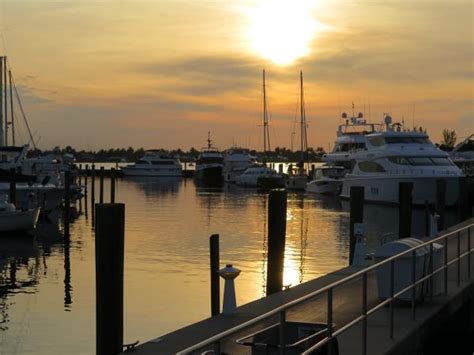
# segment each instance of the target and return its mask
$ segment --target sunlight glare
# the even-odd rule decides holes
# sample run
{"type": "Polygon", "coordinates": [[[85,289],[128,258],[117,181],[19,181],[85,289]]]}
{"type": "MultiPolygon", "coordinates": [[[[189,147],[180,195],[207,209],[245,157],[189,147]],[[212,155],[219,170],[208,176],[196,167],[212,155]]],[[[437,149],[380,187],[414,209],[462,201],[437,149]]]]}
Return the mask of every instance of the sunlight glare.
{"type": "Polygon", "coordinates": [[[311,15],[311,13],[315,5],[315,1],[305,0],[262,0],[259,6],[246,10],[250,23],[248,34],[251,44],[253,50],[261,56],[279,65],[287,65],[308,54],[310,50],[310,44],[317,33],[324,29],[324,25],[314,19],[311,15]]]}

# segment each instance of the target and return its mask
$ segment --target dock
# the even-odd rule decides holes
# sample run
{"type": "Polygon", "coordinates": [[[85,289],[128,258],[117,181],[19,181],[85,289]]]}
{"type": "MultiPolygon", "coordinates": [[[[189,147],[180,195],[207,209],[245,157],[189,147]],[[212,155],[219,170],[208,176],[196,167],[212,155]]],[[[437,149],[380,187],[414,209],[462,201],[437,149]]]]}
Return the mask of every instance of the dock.
{"type": "MultiPolygon", "coordinates": [[[[401,354],[421,352],[446,346],[451,350],[458,348],[449,346],[452,335],[448,330],[458,328],[458,345],[474,333],[474,267],[471,261],[474,250],[474,217],[437,234],[436,238],[446,247],[445,262],[446,267],[438,270],[435,275],[442,278],[444,291],[440,294],[428,295],[421,300],[409,302],[397,299],[381,301],[378,296],[376,270],[369,265],[365,268],[350,266],[321,277],[241,306],[231,315],[220,314],[151,340],[136,347],[134,353],[140,355],[186,353],[199,354],[203,353],[212,354],[223,353],[232,354],[251,353],[250,347],[237,344],[236,340],[283,319],[287,321],[310,322],[333,324],[326,339],[337,339],[340,354],[401,354]],[[200,342],[201,346],[192,348],[200,342]]],[[[236,287],[238,293],[238,279],[236,287]]]]}

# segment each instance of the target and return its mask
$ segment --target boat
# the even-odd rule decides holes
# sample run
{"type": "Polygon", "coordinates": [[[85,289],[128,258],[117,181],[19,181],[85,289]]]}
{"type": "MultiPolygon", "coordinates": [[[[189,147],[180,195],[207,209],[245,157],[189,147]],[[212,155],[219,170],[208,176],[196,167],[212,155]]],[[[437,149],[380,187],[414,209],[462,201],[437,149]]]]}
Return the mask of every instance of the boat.
{"type": "Polygon", "coordinates": [[[300,146],[301,158],[298,164],[298,169],[297,174],[290,173],[285,181],[285,188],[292,190],[300,190],[304,191],[309,180],[306,172],[305,165],[307,161],[307,147],[308,149],[307,140],[307,125],[305,111],[304,95],[303,86],[303,75],[301,70],[300,73],[300,146]]]}
{"type": "Polygon", "coordinates": [[[122,168],[123,174],[125,176],[140,176],[163,177],[171,177],[182,176],[182,167],[179,159],[168,155],[158,150],[148,150],[142,158],[133,164],[122,168]]]}
{"type": "Polygon", "coordinates": [[[450,154],[450,156],[453,161],[466,175],[470,176],[474,176],[474,134],[471,135],[454,147],[453,151],[450,154]]]}
{"type": "Polygon", "coordinates": [[[334,166],[325,165],[315,168],[312,179],[311,181],[307,183],[305,190],[308,192],[327,195],[338,195],[341,191],[343,182],[343,178],[345,174],[345,168],[341,166],[334,166]]]}
{"type": "Polygon", "coordinates": [[[208,144],[206,148],[203,148],[196,162],[195,173],[194,178],[197,183],[201,185],[210,186],[221,186],[224,180],[223,175],[223,154],[219,152],[217,148],[213,147],[212,142],[210,138],[210,132],[208,132],[208,144]]]}
{"type": "Polygon", "coordinates": [[[379,132],[383,130],[383,125],[381,124],[368,123],[361,111],[355,117],[354,106],[353,104],[353,116],[349,118],[348,117],[347,113],[343,112],[341,118],[345,120],[344,124],[339,125],[336,134],[336,140],[332,151],[323,155],[321,160],[330,165],[343,166],[346,170],[348,172],[352,170],[352,154],[365,149],[366,142],[365,137],[368,134],[379,132]]]}
{"type": "Polygon", "coordinates": [[[224,181],[228,183],[235,183],[237,177],[244,173],[247,168],[256,163],[256,157],[252,156],[249,150],[243,148],[233,147],[225,152],[223,163],[223,173],[224,181]]]}
{"type": "Polygon", "coordinates": [[[254,166],[247,168],[244,173],[236,178],[236,185],[244,187],[255,187],[268,188],[285,187],[284,175],[278,173],[273,169],[267,166],[263,165],[254,165],[254,166]]]}
{"type": "Polygon", "coordinates": [[[31,209],[21,210],[17,209],[13,203],[8,202],[5,195],[0,195],[0,233],[13,232],[28,232],[34,230],[39,216],[40,210],[39,206],[31,209]]]}
{"type": "Polygon", "coordinates": [[[366,202],[398,205],[399,195],[399,182],[413,182],[412,204],[423,206],[425,202],[436,203],[437,180],[442,180],[446,181],[446,206],[452,206],[457,202],[459,195],[459,178],[463,176],[462,172],[452,161],[447,153],[439,149],[429,140],[429,136],[424,132],[402,131],[402,124],[396,123],[392,124],[391,116],[386,115],[384,119],[386,128],[383,132],[372,133],[365,136],[366,140],[365,149],[352,154],[354,165],[352,172],[345,175],[341,194],[341,198],[349,199],[351,186],[364,186],[364,198],[366,202]]]}

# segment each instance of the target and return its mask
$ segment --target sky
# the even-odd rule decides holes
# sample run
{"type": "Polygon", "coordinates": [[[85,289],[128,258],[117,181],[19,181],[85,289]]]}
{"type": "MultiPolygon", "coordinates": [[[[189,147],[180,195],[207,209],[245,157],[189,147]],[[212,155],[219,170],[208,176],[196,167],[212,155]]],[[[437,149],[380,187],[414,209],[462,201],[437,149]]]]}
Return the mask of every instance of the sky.
{"type": "Polygon", "coordinates": [[[342,112],[352,113],[352,104],[372,122],[382,122],[384,113],[390,113],[395,122],[404,120],[406,126],[424,126],[434,142],[439,142],[444,128],[456,130],[460,139],[474,132],[474,10],[472,0],[330,0],[233,0],[194,1],[186,0],[0,0],[0,50],[7,56],[34,138],[41,149],[70,145],[78,149],[132,147],[182,149],[205,146],[208,130],[217,148],[223,149],[236,145],[263,150],[262,107],[262,69],[266,70],[271,145],[290,148],[299,146],[299,132],[294,122],[299,119],[299,73],[303,72],[306,115],[308,123],[308,145],[328,149],[333,143],[342,112]]]}

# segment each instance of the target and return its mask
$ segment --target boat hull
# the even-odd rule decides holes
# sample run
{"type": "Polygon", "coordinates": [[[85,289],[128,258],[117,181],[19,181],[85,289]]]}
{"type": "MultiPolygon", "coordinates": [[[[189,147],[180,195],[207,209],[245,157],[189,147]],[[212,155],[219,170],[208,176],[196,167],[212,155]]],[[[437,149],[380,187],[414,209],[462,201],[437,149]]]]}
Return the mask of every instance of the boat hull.
{"type": "Polygon", "coordinates": [[[169,169],[150,169],[134,168],[130,168],[124,167],[122,170],[124,176],[138,176],[161,177],[175,177],[182,176],[182,170],[177,168],[169,169]]]}
{"type": "Polygon", "coordinates": [[[289,176],[285,183],[286,188],[290,190],[299,190],[304,191],[308,182],[308,177],[305,175],[292,175],[294,176],[289,176]]]}
{"type": "Polygon", "coordinates": [[[4,211],[0,212],[0,233],[11,232],[26,232],[34,230],[36,226],[40,212],[40,208],[36,208],[29,210],[23,211],[19,210],[13,211],[4,211]]]}
{"type": "Polygon", "coordinates": [[[306,191],[312,193],[328,195],[337,195],[341,192],[342,184],[342,180],[313,180],[306,185],[306,191]]]}
{"type": "Polygon", "coordinates": [[[212,186],[219,186],[223,184],[224,179],[222,173],[222,165],[214,165],[216,166],[197,167],[195,173],[194,178],[197,183],[201,185],[212,186]]]}
{"type": "Polygon", "coordinates": [[[426,201],[431,204],[436,203],[437,189],[437,180],[446,180],[446,206],[453,206],[457,203],[459,196],[459,177],[376,177],[372,176],[368,177],[356,177],[346,176],[342,187],[341,198],[346,199],[350,199],[350,188],[353,186],[360,186],[364,187],[364,198],[366,202],[387,204],[392,205],[398,205],[399,197],[399,183],[404,182],[413,182],[412,204],[415,205],[423,206],[426,201]]]}

